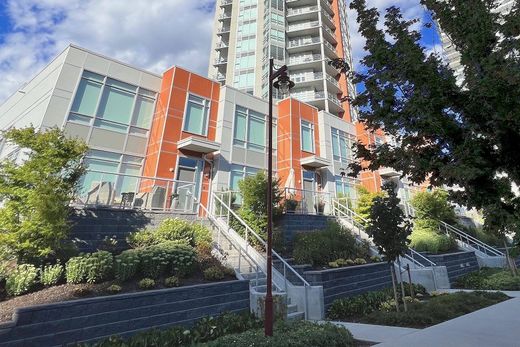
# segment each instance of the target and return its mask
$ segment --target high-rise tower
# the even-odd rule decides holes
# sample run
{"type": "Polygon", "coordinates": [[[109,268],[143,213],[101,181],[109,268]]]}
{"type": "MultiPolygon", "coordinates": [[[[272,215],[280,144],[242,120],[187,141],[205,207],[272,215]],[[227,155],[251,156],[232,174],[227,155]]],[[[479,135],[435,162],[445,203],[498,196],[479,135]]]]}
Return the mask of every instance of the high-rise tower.
{"type": "Polygon", "coordinates": [[[217,0],[214,33],[209,68],[209,77],[259,97],[267,97],[268,86],[267,81],[269,57],[274,58],[277,65],[287,64],[291,78],[296,84],[290,96],[350,121],[356,117],[347,102],[340,102],[341,97],[355,94],[355,87],[327,63],[333,59],[338,58],[344,59],[352,66],[351,48],[347,23],[346,2],[338,0],[217,0]]]}

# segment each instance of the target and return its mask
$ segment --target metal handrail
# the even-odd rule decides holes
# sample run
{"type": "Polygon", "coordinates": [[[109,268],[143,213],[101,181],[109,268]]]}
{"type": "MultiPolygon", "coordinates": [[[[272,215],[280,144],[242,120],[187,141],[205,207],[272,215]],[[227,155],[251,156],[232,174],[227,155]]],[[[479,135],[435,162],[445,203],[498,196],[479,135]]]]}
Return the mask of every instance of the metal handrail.
{"type": "MultiPolygon", "coordinates": [[[[246,229],[246,241],[248,245],[249,243],[247,233],[251,233],[263,246],[267,248],[267,243],[250,227],[227,205],[219,198],[213,194],[212,194],[214,198],[238,220],[246,229]]],[[[275,257],[286,267],[302,282],[304,286],[310,286],[310,284],[295,270],[275,251],[273,249],[272,253],[274,257],[275,257]]]]}
{"type": "MultiPolygon", "coordinates": [[[[233,247],[239,251],[239,257],[245,256],[249,261],[255,265],[256,272],[261,271],[266,276],[266,272],[262,268],[247,252],[242,246],[234,244],[230,242],[233,247]]],[[[225,228],[219,222],[217,218],[211,213],[209,211],[203,204],[199,203],[199,205],[205,213],[207,218],[217,227],[220,233],[225,233],[225,228]]],[[[275,287],[281,292],[283,290],[274,282],[275,287]]],[[[255,282],[258,287],[258,275],[255,282]]],[[[199,201],[195,198],[194,198],[197,202],[199,201]]],[[[240,258],[238,263],[240,264],[240,258]]],[[[240,271],[240,265],[238,270],[240,271]]]]}

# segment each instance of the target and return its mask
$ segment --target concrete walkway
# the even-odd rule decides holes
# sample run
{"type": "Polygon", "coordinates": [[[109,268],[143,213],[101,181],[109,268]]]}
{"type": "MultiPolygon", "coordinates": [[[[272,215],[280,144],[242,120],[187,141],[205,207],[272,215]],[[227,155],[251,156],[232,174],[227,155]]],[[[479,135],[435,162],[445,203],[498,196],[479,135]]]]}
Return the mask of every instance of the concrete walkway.
{"type": "Polygon", "coordinates": [[[350,331],[356,340],[375,343],[380,343],[390,341],[404,336],[413,333],[420,331],[420,329],[404,328],[400,327],[384,326],[365,324],[358,323],[338,322],[330,322],[339,326],[344,327],[350,331]]]}
{"type": "Polygon", "coordinates": [[[430,347],[495,347],[520,347],[520,296],[506,301],[428,328],[387,340],[380,344],[376,345],[382,347],[409,347],[413,346],[430,347]]]}

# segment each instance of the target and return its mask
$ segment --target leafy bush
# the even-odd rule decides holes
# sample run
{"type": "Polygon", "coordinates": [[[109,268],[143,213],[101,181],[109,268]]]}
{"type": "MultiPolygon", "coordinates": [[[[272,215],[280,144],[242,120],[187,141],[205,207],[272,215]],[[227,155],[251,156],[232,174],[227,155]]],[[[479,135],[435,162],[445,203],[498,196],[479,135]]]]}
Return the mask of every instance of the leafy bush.
{"type": "Polygon", "coordinates": [[[156,286],[155,280],[150,278],[144,278],[138,282],[138,287],[143,290],[147,290],[152,289],[156,286]]]}
{"type": "Polygon", "coordinates": [[[251,314],[246,311],[240,314],[232,313],[226,313],[218,317],[206,317],[199,320],[193,327],[187,328],[178,326],[165,329],[152,329],[138,334],[131,337],[126,341],[120,337],[115,336],[110,338],[90,345],[82,344],[79,346],[102,347],[132,347],[155,346],[166,346],[173,347],[188,346],[213,340],[219,337],[230,334],[238,333],[252,329],[260,328],[262,323],[251,314]]]}
{"type": "Polygon", "coordinates": [[[212,250],[213,250],[211,244],[207,243],[204,243],[197,245],[196,249],[197,255],[197,261],[199,265],[200,270],[203,271],[207,268],[213,266],[218,266],[220,265],[220,261],[213,255],[212,250]]]}
{"type": "Polygon", "coordinates": [[[370,219],[370,212],[374,203],[374,200],[378,197],[383,197],[385,192],[378,192],[374,193],[369,191],[366,187],[360,185],[356,187],[358,199],[357,200],[357,204],[354,210],[356,212],[357,216],[354,217],[356,221],[366,227],[367,227],[370,219]]]}
{"type": "Polygon", "coordinates": [[[10,144],[23,149],[27,156],[21,164],[8,159],[0,162],[0,186],[2,205],[0,212],[0,244],[14,254],[20,263],[31,263],[39,265],[49,259],[54,258],[62,245],[62,241],[66,239],[70,228],[69,219],[69,203],[74,197],[74,189],[84,170],[83,158],[88,148],[84,141],[66,136],[64,132],[56,127],[44,131],[31,126],[23,129],[12,128],[2,133],[2,138],[10,144]]]}
{"type": "Polygon", "coordinates": [[[43,285],[48,287],[51,286],[58,284],[62,277],[64,272],[64,267],[60,264],[57,264],[53,265],[49,265],[44,267],[41,271],[40,277],[40,281],[43,285]]]}
{"type": "Polygon", "coordinates": [[[314,266],[323,266],[340,258],[354,258],[364,255],[364,249],[357,244],[354,236],[348,230],[343,228],[337,222],[330,222],[325,229],[311,232],[307,232],[296,235],[294,242],[293,255],[294,259],[297,264],[310,264],[314,266]]]}
{"type": "Polygon", "coordinates": [[[415,228],[410,236],[410,247],[419,252],[441,253],[451,251],[457,249],[457,244],[454,238],[444,234],[440,234],[436,232],[428,230],[422,230],[415,228]]]}
{"type": "Polygon", "coordinates": [[[107,287],[106,292],[110,294],[117,294],[121,292],[122,291],[122,287],[118,285],[114,284],[107,287]]]}
{"type": "Polygon", "coordinates": [[[140,261],[139,254],[138,250],[131,249],[124,251],[118,255],[114,257],[114,269],[115,277],[119,282],[124,282],[136,276],[138,272],[139,268],[140,261]]]}
{"type": "Polygon", "coordinates": [[[520,290],[520,276],[514,276],[508,271],[500,269],[493,269],[483,268],[481,270],[467,274],[458,278],[454,284],[454,288],[493,290],[510,290],[515,291],[520,290]]]}
{"type": "Polygon", "coordinates": [[[222,280],[227,276],[233,276],[234,274],[234,270],[232,269],[227,268],[221,265],[219,266],[214,266],[210,267],[205,270],[204,269],[203,275],[204,279],[210,281],[218,281],[222,280]]]}
{"type": "Polygon", "coordinates": [[[145,276],[153,278],[157,278],[164,274],[168,275],[175,274],[180,277],[184,277],[191,274],[194,271],[196,263],[196,252],[192,247],[184,245],[177,244],[174,242],[163,242],[165,243],[138,250],[138,253],[140,261],[140,267],[141,273],[145,276]]]}
{"type": "Polygon", "coordinates": [[[387,325],[419,328],[423,328],[443,322],[477,310],[500,302],[509,298],[503,293],[475,292],[470,293],[462,292],[451,294],[432,297],[427,301],[423,302],[410,302],[408,305],[408,312],[382,311],[373,312],[361,318],[359,322],[381,325],[387,325]]]}
{"type": "Polygon", "coordinates": [[[180,282],[178,277],[174,276],[172,276],[165,279],[164,282],[165,287],[171,288],[174,287],[178,287],[180,286],[180,282]]]}
{"type": "Polygon", "coordinates": [[[194,247],[201,243],[208,243],[212,240],[210,230],[203,225],[202,224],[194,223],[179,219],[165,219],[155,230],[151,229],[142,230],[131,234],[127,237],[128,244],[135,248],[142,248],[160,244],[169,241],[175,241],[181,244],[189,245],[194,247]]]}
{"type": "Polygon", "coordinates": [[[82,255],[69,259],[66,265],[66,273],[67,283],[80,283],[84,282],[91,283],[98,283],[107,280],[111,277],[113,269],[113,258],[112,254],[106,251],[98,251],[98,252],[82,255]]]}
{"type": "Polygon", "coordinates": [[[355,346],[353,338],[349,331],[342,327],[336,326],[330,323],[320,324],[303,321],[288,323],[280,323],[275,326],[273,337],[266,337],[262,329],[250,330],[243,333],[232,335],[228,335],[206,344],[204,346],[219,347],[239,346],[272,347],[305,347],[309,346],[318,347],[346,347],[355,346]]]}
{"type": "Polygon", "coordinates": [[[16,267],[16,269],[9,274],[6,280],[6,290],[8,295],[16,296],[24,294],[28,292],[35,286],[38,274],[38,270],[35,266],[28,264],[23,264],[16,267]]]}

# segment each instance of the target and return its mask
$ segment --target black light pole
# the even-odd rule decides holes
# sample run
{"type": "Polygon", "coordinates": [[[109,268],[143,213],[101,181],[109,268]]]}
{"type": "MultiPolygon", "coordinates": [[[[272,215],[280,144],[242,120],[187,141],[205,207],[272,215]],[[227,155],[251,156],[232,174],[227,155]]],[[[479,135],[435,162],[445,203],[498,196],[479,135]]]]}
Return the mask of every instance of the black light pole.
{"type": "Polygon", "coordinates": [[[272,229],[273,219],[272,210],[273,198],[272,194],[273,170],[272,156],[273,146],[273,87],[277,88],[282,94],[287,94],[294,84],[288,77],[286,65],[275,71],[273,58],[271,57],[269,71],[269,103],[268,126],[268,158],[267,201],[267,263],[267,280],[266,278],[267,289],[265,303],[265,309],[264,330],[266,336],[272,336],[274,319],[272,289],[272,229]]]}

